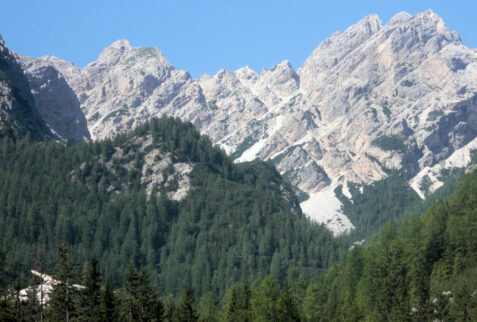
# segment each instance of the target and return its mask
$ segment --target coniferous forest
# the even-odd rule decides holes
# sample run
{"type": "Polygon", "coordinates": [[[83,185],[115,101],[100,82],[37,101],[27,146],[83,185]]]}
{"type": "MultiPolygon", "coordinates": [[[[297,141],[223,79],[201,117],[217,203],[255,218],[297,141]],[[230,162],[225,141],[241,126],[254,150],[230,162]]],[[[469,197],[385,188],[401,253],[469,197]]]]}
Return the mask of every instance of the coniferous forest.
{"type": "Polygon", "coordinates": [[[109,140],[71,145],[49,141],[34,141],[29,136],[17,138],[5,136],[1,142],[0,172],[1,182],[0,203],[1,247],[6,250],[6,266],[10,283],[19,277],[26,281],[30,269],[41,266],[44,271],[50,270],[58,248],[62,243],[70,244],[72,257],[82,266],[93,254],[101,262],[105,277],[116,287],[123,286],[123,274],[129,266],[145,270],[153,283],[160,286],[161,292],[175,296],[189,286],[199,295],[211,290],[220,296],[236,281],[250,281],[270,274],[282,281],[289,267],[300,267],[311,276],[317,276],[326,268],[344,258],[346,243],[334,239],[328,230],[307,220],[302,214],[292,190],[271,164],[258,161],[235,165],[222,150],[214,147],[206,137],[201,137],[191,124],[172,119],[154,120],[130,133],[109,140]],[[170,155],[175,162],[189,162],[195,165],[190,175],[192,187],[186,198],[179,202],[168,199],[165,187],[157,186],[149,196],[140,182],[143,160],[142,150],[158,149],[170,155]],[[127,167],[124,159],[116,159],[114,152],[118,150],[133,156],[132,167],[127,167]],[[147,147],[137,143],[137,137],[152,137],[147,147]]]}
{"type": "Polygon", "coordinates": [[[0,218],[2,252],[0,258],[0,320],[13,321],[51,320],[114,321],[468,321],[477,319],[477,175],[475,171],[464,175],[449,198],[435,203],[423,214],[418,213],[397,223],[390,221],[364,246],[350,244],[346,238],[334,238],[328,230],[307,220],[302,214],[292,190],[270,163],[258,161],[236,165],[205,137],[200,136],[191,124],[169,118],[155,119],[131,132],[109,140],[72,145],[50,141],[39,141],[27,136],[3,136],[0,145],[0,218]],[[156,185],[149,195],[140,180],[144,161],[142,152],[158,148],[178,162],[189,162],[194,165],[191,174],[191,189],[185,199],[178,201],[168,199],[167,186],[156,185]],[[60,282],[53,286],[48,305],[42,305],[35,295],[37,282],[29,272],[30,268],[51,274],[60,282]],[[133,168],[124,160],[116,159],[118,150],[132,157],[133,168]],[[27,300],[21,302],[19,291],[29,285],[27,300]],[[149,137],[147,148],[139,144],[141,137],[149,137]]]}

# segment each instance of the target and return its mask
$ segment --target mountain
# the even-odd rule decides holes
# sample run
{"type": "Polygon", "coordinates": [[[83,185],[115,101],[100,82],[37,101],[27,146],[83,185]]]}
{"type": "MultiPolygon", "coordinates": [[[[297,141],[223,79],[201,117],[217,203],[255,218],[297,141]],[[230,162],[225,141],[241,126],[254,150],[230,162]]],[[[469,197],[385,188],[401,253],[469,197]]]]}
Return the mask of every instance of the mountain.
{"type": "MultiPolygon", "coordinates": [[[[91,139],[88,128],[86,119],[80,108],[80,104],[76,95],[69,86],[63,76],[53,67],[48,63],[49,59],[55,60],[53,57],[47,57],[44,64],[39,61],[30,58],[17,55],[18,59],[22,62],[22,66],[30,84],[35,105],[41,117],[53,133],[60,139],[69,141],[75,143],[91,139]]],[[[68,67],[66,66],[61,69],[66,73],[68,67]]]]}
{"type": "Polygon", "coordinates": [[[15,58],[14,54],[6,46],[2,38],[0,36],[0,134],[12,137],[21,136],[29,132],[33,137],[38,138],[52,137],[51,133],[44,123],[35,107],[33,99],[30,92],[30,87],[21,67],[15,58]]]}
{"type": "Polygon", "coordinates": [[[14,141],[7,137],[0,141],[0,249],[6,250],[5,261],[10,280],[21,276],[25,281],[29,270],[34,269],[47,273],[52,271],[52,261],[60,244],[67,242],[71,248],[71,258],[78,264],[86,263],[93,255],[101,260],[105,279],[120,287],[129,264],[145,270],[155,285],[159,285],[163,294],[179,295],[187,286],[192,286],[198,295],[211,290],[223,296],[225,289],[235,282],[255,279],[271,274],[280,281],[284,280],[290,267],[298,267],[311,277],[316,276],[325,268],[341,260],[348,246],[346,241],[334,239],[330,231],[321,225],[309,221],[302,213],[293,190],[271,164],[261,161],[236,164],[220,149],[213,146],[208,138],[200,135],[193,125],[173,118],[154,118],[130,132],[105,140],[80,143],[75,145],[49,140],[33,141],[26,137],[14,141]]]}
{"type": "MultiPolygon", "coordinates": [[[[420,187],[431,181],[433,190],[440,185],[440,169],[431,172],[430,168],[446,160],[460,148],[468,161],[473,146],[467,146],[477,135],[477,52],[463,45],[458,34],[449,30],[437,14],[429,10],[414,16],[400,12],[384,26],[377,15],[368,16],[343,32],[337,32],[318,46],[298,71],[285,61],[259,74],[247,67],[234,71],[221,70],[214,76],[205,75],[196,81],[186,72],[175,69],[159,50],[151,48],[133,48],[124,40],[116,42],[104,50],[96,61],[81,69],[56,58],[24,59],[34,70],[36,65],[50,65],[62,75],[78,99],[93,139],[107,138],[143,123],[151,117],[167,115],[190,121],[238,162],[259,159],[272,161],[287,180],[310,197],[301,204],[303,211],[319,222],[324,223],[338,234],[352,230],[354,224],[341,211],[342,203],[333,191],[340,186],[347,197],[348,184],[369,184],[387,177],[391,170],[400,168],[420,197],[426,198],[420,187]]],[[[31,87],[35,92],[42,84],[36,84],[31,87]]]]}

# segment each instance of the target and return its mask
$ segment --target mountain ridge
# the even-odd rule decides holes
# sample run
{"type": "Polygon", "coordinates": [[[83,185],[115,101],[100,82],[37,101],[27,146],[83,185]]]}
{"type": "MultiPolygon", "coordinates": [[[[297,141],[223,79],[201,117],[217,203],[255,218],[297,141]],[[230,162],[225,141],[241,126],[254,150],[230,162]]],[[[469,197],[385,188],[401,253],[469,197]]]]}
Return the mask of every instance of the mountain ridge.
{"type": "MultiPolygon", "coordinates": [[[[232,71],[221,70],[215,75],[204,75],[195,80],[186,71],[176,70],[159,50],[148,48],[132,48],[126,40],[117,41],[104,50],[96,61],[77,71],[67,63],[51,58],[45,59],[62,74],[78,98],[93,139],[104,138],[131,129],[152,117],[168,115],[190,121],[204,134],[239,161],[248,161],[257,158],[274,162],[279,170],[292,184],[316,199],[330,187],[351,182],[368,184],[386,177],[388,169],[404,169],[409,180],[423,169],[447,158],[456,150],[468,144],[477,134],[474,99],[477,95],[477,51],[465,47],[457,33],[448,29],[442,19],[432,9],[413,16],[401,11],[384,26],[377,15],[370,15],[342,32],[337,32],[318,46],[298,70],[294,70],[288,61],[284,61],[269,70],[265,69],[259,74],[247,67],[232,71]]],[[[323,216],[310,199],[308,214],[322,223],[325,218],[333,218],[337,212],[323,216]]]]}

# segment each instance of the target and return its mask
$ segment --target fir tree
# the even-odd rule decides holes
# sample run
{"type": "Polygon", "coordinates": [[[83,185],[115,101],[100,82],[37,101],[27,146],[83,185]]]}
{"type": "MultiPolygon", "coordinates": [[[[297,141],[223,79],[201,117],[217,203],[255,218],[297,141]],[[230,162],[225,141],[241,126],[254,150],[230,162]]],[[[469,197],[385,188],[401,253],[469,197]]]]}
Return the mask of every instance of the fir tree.
{"type": "Polygon", "coordinates": [[[196,309],[196,305],[192,289],[189,287],[187,287],[182,296],[175,310],[174,315],[174,320],[184,322],[193,322],[198,321],[198,314],[196,309]]]}
{"type": "Polygon", "coordinates": [[[112,286],[109,280],[105,284],[104,289],[101,294],[100,311],[100,320],[106,322],[111,322],[118,321],[119,318],[117,310],[117,300],[114,293],[112,286]]]}
{"type": "Polygon", "coordinates": [[[59,320],[70,321],[75,313],[75,305],[74,305],[77,292],[73,285],[74,279],[75,281],[74,267],[70,259],[70,249],[68,245],[64,243],[58,248],[58,259],[56,260],[55,271],[54,275],[57,281],[57,282],[53,287],[50,295],[49,306],[49,315],[55,320],[59,320]]]}
{"type": "Polygon", "coordinates": [[[295,296],[289,286],[287,281],[285,283],[278,299],[278,314],[277,321],[290,322],[300,321],[300,319],[297,308],[295,296]]]}
{"type": "Polygon", "coordinates": [[[100,314],[101,294],[101,275],[99,267],[99,263],[96,257],[93,257],[87,266],[87,270],[84,274],[84,280],[83,285],[86,287],[80,291],[80,303],[78,313],[81,320],[92,321],[99,321],[101,316],[100,314]]]}

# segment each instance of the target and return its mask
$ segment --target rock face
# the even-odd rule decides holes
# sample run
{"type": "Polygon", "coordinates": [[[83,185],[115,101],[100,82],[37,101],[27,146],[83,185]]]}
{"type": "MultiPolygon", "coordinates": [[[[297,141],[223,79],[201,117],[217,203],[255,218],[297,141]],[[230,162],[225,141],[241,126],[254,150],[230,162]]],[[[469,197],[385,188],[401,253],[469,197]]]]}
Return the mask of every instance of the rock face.
{"type": "MultiPolygon", "coordinates": [[[[92,138],[101,139],[131,128],[154,116],[171,115],[190,121],[240,162],[258,158],[274,162],[279,170],[296,186],[319,200],[315,195],[345,181],[370,183],[386,176],[386,169],[404,168],[409,177],[447,158],[456,150],[470,142],[477,134],[477,52],[463,45],[457,33],[450,31],[432,10],[413,16],[400,12],[385,27],[376,15],[369,16],[342,32],[337,32],[318,46],[301,68],[295,71],[287,60],[259,74],[247,67],[234,71],[221,70],[214,76],[205,75],[195,81],[187,72],[176,70],[156,48],[131,48],[127,41],[119,41],[104,50],[96,61],[82,69],[57,59],[50,59],[50,65],[59,71],[74,92],[86,117],[92,138]]],[[[320,210],[316,209],[316,217],[319,221],[320,210]]]]}
{"type": "Polygon", "coordinates": [[[0,36],[0,133],[10,135],[21,135],[29,131],[33,136],[38,138],[45,137],[52,137],[51,133],[44,123],[35,107],[34,101],[31,95],[29,85],[21,67],[18,63],[13,53],[6,47],[2,38],[0,36]]]}
{"type": "Polygon", "coordinates": [[[33,63],[31,69],[47,63],[61,74],[75,94],[88,123],[89,131],[93,139],[112,137],[121,132],[131,129],[153,117],[167,116],[176,116],[193,122],[197,127],[201,128],[207,120],[206,105],[197,82],[185,71],[178,71],[169,63],[161,52],[154,48],[132,48],[126,40],[120,40],[103,50],[98,60],[81,69],[57,58],[40,58],[33,63]]]}
{"type": "MultiPolygon", "coordinates": [[[[50,61],[56,59],[53,57],[46,57],[36,60],[26,57],[20,57],[20,61],[27,77],[31,88],[36,107],[40,115],[52,132],[56,134],[59,138],[75,143],[90,139],[86,118],[81,110],[79,102],[76,95],[67,83],[64,77],[51,65],[50,61]]],[[[66,68],[63,68],[66,74],[66,68]]]]}

